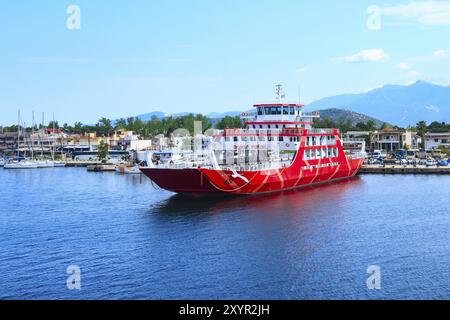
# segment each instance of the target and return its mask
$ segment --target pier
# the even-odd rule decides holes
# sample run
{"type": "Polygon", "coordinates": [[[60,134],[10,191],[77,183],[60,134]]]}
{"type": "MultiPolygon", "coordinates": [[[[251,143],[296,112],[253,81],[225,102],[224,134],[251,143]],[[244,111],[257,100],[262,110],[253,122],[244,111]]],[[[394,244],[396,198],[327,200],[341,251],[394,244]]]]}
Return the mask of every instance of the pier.
{"type": "Polygon", "coordinates": [[[359,174],[437,174],[441,175],[446,174],[450,174],[450,167],[439,167],[435,166],[431,167],[420,166],[388,165],[384,166],[376,165],[365,165],[360,169],[359,174]]]}

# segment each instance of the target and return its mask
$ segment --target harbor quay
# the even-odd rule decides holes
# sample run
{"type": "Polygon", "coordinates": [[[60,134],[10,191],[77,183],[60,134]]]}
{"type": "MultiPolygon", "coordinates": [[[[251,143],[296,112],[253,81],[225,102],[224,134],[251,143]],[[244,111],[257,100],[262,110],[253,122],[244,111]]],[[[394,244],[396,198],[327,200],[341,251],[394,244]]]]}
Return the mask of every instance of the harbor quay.
{"type": "Polygon", "coordinates": [[[387,165],[383,166],[377,165],[363,165],[359,172],[360,175],[367,174],[431,174],[446,175],[450,174],[450,167],[436,167],[438,166],[430,167],[423,166],[401,165],[387,165]]]}

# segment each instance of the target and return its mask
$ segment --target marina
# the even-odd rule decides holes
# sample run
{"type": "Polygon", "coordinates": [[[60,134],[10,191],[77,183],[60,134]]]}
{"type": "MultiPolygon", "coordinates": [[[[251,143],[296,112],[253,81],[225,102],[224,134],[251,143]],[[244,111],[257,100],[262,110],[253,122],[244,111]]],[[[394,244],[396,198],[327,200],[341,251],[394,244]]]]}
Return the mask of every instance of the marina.
{"type": "Polygon", "coordinates": [[[363,165],[360,170],[360,174],[430,174],[445,175],[450,174],[450,167],[446,166],[447,167],[441,167],[435,166],[431,167],[421,166],[413,166],[391,165],[382,166],[374,165],[363,165]]]}

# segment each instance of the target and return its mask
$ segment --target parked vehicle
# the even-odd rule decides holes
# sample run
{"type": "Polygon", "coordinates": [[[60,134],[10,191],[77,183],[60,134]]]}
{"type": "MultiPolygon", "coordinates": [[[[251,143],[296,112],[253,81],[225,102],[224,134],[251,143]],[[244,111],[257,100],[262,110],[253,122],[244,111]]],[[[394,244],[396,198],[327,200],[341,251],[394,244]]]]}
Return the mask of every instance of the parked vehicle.
{"type": "Polygon", "coordinates": [[[372,158],[375,159],[383,159],[387,158],[387,154],[382,152],[381,150],[374,150],[373,155],[372,153],[372,158]]]}
{"type": "Polygon", "coordinates": [[[443,166],[445,167],[449,166],[449,162],[445,160],[440,161],[438,162],[438,166],[443,166]]]}
{"type": "Polygon", "coordinates": [[[400,160],[396,160],[395,163],[396,164],[403,165],[407,165],[410,163],[405,159],[398,159],[400,160]]]}
{"type": "Polygon", "coordinates": [[[436,160],[432,159],[427,159],[426,161],[426,165],[427,167],[432,166],[437,166],[437,164],[438,164],[436,160]]]}

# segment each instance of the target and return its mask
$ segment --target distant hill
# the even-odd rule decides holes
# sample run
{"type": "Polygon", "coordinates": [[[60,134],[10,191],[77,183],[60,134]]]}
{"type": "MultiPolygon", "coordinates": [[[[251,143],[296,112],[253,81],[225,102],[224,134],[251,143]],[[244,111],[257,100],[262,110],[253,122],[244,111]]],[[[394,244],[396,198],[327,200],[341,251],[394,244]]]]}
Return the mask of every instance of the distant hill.
{"type": "Polygon", "coordinates": [[[419,121],[424,120],[429,123],[433,121],[438,121],[442,122],[450,120],[450,87],[437,85],[422,81],[419,81],[409,86],[395,85],[386,85],[381,88],[375,89],[366,93],[356,94],[347,94],[323,98],[308,105],[308,109],[316,110],[329,109],[343,109],[367,115],[377,119],[382,119],[386,122],[404,127],[410,125],[414,125],[419,121]]]}
{"type": "MultiPolygon", "coordinates": [[[[169,116],[177,117],[181,117],[189,114],[189,112],[170,114],[158,111],[154,111],[156,112],[152,112],[136,116],[136,118],[138,118],[143,121],[148,121],[152,119],[152,117],[155,117],[159,119],[162,119],[169,116]]],[[[232,116],[232,117],[241,115],[243,111],[229,111],[231,112],[219,113],[210,113],[206,115],[208,118],[212,119],[216,119],[220,120],[226,116],[232,116]]]]}
{"type": "Polygon", "coordinates": [[[370,120],[374,121],[377,127],[379,127],[385,122],[366,115],[348,110],[332,108],[333,109],[328,109],[320,110],[321,119],[329,119],[335,122],[339,121],[340,119],[349,120],[355,125],[360,122],[366,123],[370,120]]]}
{"type": "MultiPolygon", "coordinates": [[[[320,114],[323,119],[327,118],[335,122],[341,119],[348,120],[352,121],[353,126],[359,122],[367,123],[367,121],[372,120],[376,123],[377,127],[383,125],[383,121],[377,119],[363,114],[348,110],[339,109],[331,108],[327,109],[320,110],[320,114]]],[[[155,117],[159,119],[162,119],[169,116],[179,117],[190,114],[187,112],[172,114],[168,114],[158,111],[148,113],[136,116],[143,121],[148,121],[155,117]]],[[[242,111],[229,111],[231,112],[219,113],[210,113],[206,115],[209,119],[210,118],[213,125],[217,124],[220,120],[227,116],[233,117],[242,115],[242,111]]]]}

